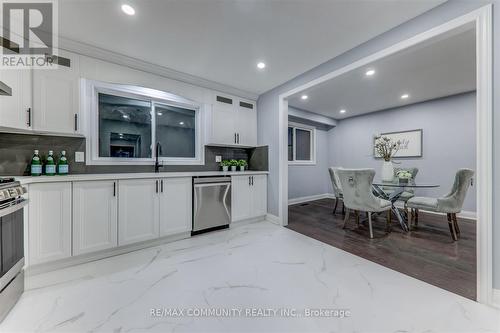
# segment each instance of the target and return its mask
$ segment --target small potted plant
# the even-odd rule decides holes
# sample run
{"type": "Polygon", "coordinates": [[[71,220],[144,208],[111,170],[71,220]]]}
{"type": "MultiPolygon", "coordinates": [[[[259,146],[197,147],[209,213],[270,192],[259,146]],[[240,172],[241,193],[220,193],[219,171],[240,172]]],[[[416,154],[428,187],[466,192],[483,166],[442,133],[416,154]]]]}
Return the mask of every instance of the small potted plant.
{"type": "Polygon", "coordinates": [[[231,164],[229,160],[223,160],[220,164],[222,168],[222,169],[224,172],[228,172],[229,168],[230,165],[231,167],[231,164]]]}
{"type": "Polygon", "coordinates": [[[412,178],[412,174],[407,170],[399,170],[396,175],[398,178],[400,183],[404,184],[408,184],[410,182],[412,178]]]}
{"type": "Polygon", "coordinates": [[[244,171],[246,166],[247,166],[247,161],[242,159],[238,160],[238,165],[240,169],[240,171],[244,171]]]}
{"type": "Polygon", "coordinates": [[[233,159],[232,159],[228,162],[230,162],[231,170],[231,171],[235,172],[237,170],[238,162],[237,160],[233,159]]]}

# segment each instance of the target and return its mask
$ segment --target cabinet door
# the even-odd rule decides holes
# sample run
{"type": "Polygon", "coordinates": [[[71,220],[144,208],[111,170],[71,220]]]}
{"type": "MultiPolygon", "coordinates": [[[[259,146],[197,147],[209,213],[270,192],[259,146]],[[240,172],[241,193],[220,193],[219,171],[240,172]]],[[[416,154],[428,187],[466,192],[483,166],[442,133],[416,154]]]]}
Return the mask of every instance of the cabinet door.
{"type": "Polygon", "coordinates": [[[28,189],[29,197],[29,219],[28,223],[29,237],[29,264],[32,265],[70,257],[71,253],[71,182],[57,182],[55,183],[31,184],[28,189]]]}
{"type": "Polygon", "coordinates": [[[129,180],[120,180],[118,184],[119,211],[118,214],[118,228],[119,232],[118,245],[124,245],[152,239],[159,237],[159,227],[158,188],[156,179],[133,179],[129,180]]]}
{"type": "Polygon", "coordinates": [[[160,180],[160,198],[159,202],[160,210],[160,237],[190,231],[192,230],[192,179],[190,178],[168,178],[160,180]]]}
{"type": "Polygon", "coordinates": [[[80,132],[79,109],[79,57],[75,55],[60,51],[58,55],[71,60],[70,67],[59,65],[58,69],[35,69],[33,73],[33,102],[34,129],[40,131],[67,134],[75,134],[80,132]]]}
{"type": "Polygon", "coordinates": [[[252,217],[258,217],[263,216],[267,214],[267,175],[254,175],[251,187],[251,209],[252,217]]]}
{"type": "Polygon", "coordinates": [[[237,131],[239,135],[239,139],[238,144],[244,146],[257,146],[257,116],[256,107],[254,102],[244,101],[240,100],[238,105],[237,126],[237,131]]]}
{"type": "Polygon", "coordinates": [[[232,182],[232,190],[231,194],[232,202],[232,222],[246,219],[252,217],[251,210],[251,196],[250,185],[251,181],[249,176],[231,176],[232,182]]]}
{"type": "Polygon", "coordinates": [[[0,96],[0,127],[5,127],[17,129],[30,129],[29,122],[30,124],[28,109],[30,109],[32,105],[31,97],[32,91],[31,70],[25,69],[16,70],[12,69],[10,70],[0,70],[0,80],[9,86],[12,90],[12,96],[0,96]]]}
{"type": "Polygon", "coordinates": [[[236,145],[236,131],[237,110],[234,105],[237,101],[233,98],[220,95],[216,95],[212,108],[210,123],[211,128],[208,143],[220,145],[236,145]]]}
{"type": "Polygon", "coordinates": [[[73,255],[77,255],[112,248],[117,246],[117,204],[116,181],[84,181],[84,182],[73,182],[73,255]]]}

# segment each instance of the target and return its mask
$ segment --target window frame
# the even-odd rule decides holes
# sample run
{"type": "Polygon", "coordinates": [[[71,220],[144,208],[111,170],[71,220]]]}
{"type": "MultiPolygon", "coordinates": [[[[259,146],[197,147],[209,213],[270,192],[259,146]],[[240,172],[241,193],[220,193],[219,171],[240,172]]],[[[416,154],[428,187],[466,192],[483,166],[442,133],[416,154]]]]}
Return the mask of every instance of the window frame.
{"type": "Polygon", "coordinates": [[[87,111],[83,113],[89,117],[84,121],[87,125],[85,131],[87,139],[86,152],[86,165],[152,165],[155,161],[156,129],[156,119],[155,104],[185,108],[195,111],[195,158],[177,157],[158,157],[159,162],[164,165],[204,165],[204,142],[202,141],[204,124],[203,123],[202,113],[206,105],[173,94],[153,89],[136,86],[111,83],[82,79],[82,109],[87,111]],[[132,98],[151,102],[151,154],[151,158],[137,158],[99,157],[99,93],[128,98],[132,98]]]}
{"type": "Polygon", "coordinates": [[[287,132],[288,128],[292,128],[293,137],[292,144],[292,160],[288,160],[288,165],[316,165],[316,129],[314,126],[310,126],[303,124],[291,122],[288,123],[287,132]],[[311,155],[309,160],[296,160],[296,140],[297,139],[296,132],[297,129],[310,132],[310,149],[311,155]]]}

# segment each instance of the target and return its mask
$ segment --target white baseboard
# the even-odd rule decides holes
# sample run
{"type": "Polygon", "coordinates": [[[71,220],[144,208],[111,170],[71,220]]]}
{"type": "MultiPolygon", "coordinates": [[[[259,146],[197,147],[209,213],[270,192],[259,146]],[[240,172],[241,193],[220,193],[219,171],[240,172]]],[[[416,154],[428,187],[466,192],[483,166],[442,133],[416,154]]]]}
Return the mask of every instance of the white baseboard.
{"type": "MultiPolygon", "coordinates": [[[[458,212],[457,217],[467,219],[476,220],[476,212],[472,211],[463,211],[459,213],[458,212]]],[[[423,210],[418,210],[421,212],[437,215],[446,215],[446,213],[435,212],[431,211],[423,210]]],[[[397,202],[395,206],[398,208],[402,209],[404,206],[402,202],[397,202]]]]}
{"type": "Polygon", "coordinates": [[[281,225],[279,217],[275,215],[271,214],[268,213],[265,218],[267,221],[277,225],[281,225]]]}
{"type": "Polygon", "coordinates": [[[500,289],[493,289],[492,305],[496,307],[500,308],[500,289]]]}
{"type": "Polygon", "coordinates": [[[330,193],[326,193],[322,194],[307,196],[289,199],[288,201],[288,205],[291,205],[301,203],[318,200],[328,198],[336,198],[330,193]]]}

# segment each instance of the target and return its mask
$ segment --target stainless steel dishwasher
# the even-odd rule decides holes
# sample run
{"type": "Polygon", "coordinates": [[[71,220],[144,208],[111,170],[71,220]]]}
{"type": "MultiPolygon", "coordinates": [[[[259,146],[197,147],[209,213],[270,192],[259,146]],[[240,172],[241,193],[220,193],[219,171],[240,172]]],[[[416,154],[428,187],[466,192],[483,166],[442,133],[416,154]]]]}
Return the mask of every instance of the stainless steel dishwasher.
{"type": "Polygon", "coordinates": [[[193,227],[192,234],[197,234],[218,229],[227,228],[231,221],[231,177],[227,176],[223,177],[198,177],[193,179],[193,227]]]}

